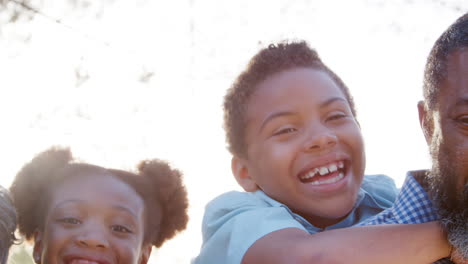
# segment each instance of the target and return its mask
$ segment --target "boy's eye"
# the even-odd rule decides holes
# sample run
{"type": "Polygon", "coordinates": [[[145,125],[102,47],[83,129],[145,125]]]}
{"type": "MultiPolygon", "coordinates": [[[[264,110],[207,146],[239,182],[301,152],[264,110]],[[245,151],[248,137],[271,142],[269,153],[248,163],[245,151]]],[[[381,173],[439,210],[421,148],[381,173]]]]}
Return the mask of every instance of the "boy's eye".
{"type": "Polygon", "coordinates": [[[58,220],[60,222],[66,224],[72,225],[76,225],[81,224],[81,221],[78,219],[70,217],[65,217],[67,218],[62,218],[58,220]]]}
{"type": "Polygon", "coordinates": [[[279,130],[280,131],[277,131],[273,134],[274,136],[284,134],[291,133],[297,131],[297,129],[289,127],[288,128],[284,128],[279,130]]]}
{"type": "Polygon", "coordinates": [[[330,116],[327,120],[330,121],[336,120],[347,117],[347,115],[342,113],[336,113],[338,114],[334,114],[330,116]]]}
{"type": "Polygon", "coordinates": [[[123,233],[131,233],[133,232],[129,229],[121,225],[115,225],[111,227],[111,230],[116,232],[123,233]]]}

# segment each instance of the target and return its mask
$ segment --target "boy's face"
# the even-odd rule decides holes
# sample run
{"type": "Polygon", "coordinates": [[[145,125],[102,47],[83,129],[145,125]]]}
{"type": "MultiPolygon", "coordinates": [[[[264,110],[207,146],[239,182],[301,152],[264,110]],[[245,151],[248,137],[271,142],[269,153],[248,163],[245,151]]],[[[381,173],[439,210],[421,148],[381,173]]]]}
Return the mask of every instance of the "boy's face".
{"type": "Polygon", "coordinates": [[[67,179],[56,188],[51,198],[45,222],[44,230],[37,233],[35,237],[34,254],[37,263],[50,264],[77,264],[81,263],[104,264],[145,264],[151,251],[151,246],[143,247],[144,229],[144,202],[140,197],[130,186],[116,178],[106,175],[81,175],[67,179]]]}
{"type": "Polygon", "coordinates": [[[239,183],[249,192],[258,187],[271,197],[284,204],[317,226],[327,226],[336,223],[348,214],[354,205],[362,181],[365,165],[365,158],[362,135],[348,103],[342,91],[328,75],[322,71],[309,68],[295,68],[272,76],[259,84],[248,105],[247,112],[246,140],[247,146],[247,159],[233,158],[233,171],[239,183]]]}

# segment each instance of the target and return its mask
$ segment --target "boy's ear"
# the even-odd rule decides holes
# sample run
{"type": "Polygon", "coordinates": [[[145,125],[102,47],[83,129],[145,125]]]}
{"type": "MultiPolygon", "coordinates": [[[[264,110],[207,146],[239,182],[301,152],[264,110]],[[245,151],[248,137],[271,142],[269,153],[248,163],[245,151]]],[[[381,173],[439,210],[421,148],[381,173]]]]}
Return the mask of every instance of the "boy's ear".
{"type": "Polygon", "coordinates": [[[258,187],[256,183],[249,173],[248,162],[244,159],[237,157],[234,156],[231,161],[231,166],[232,172],[236,179],[236,180],[241,187],[247,192],[252,192],[257,191],[258,187]]]}
{"type": "Polygon", "coordinates": [[[41,263],[42,249],[42,241],[43,237],[42,236],[42,232],[38,231],[35,231],[34,236],[34,240],[33,255],[33,259],[35,263],[39,264],[41,263]]]}
{"type": "Polygon", "coordinates": [[[149,245],[143,246],[142,251],[140,258],[139,264],[147,264],[148,261],[151,254],[152,249],[152,245],[150,243],[149,245]]]}
{"type": "Polygon", "coordinates": [[[428,145],[431,143],[434,127],[433,118],[428,111],[425,106],[425,105],[424,101],[419,101],[418,104],[418,109],[419,119],[420,125],[428,145]]]}

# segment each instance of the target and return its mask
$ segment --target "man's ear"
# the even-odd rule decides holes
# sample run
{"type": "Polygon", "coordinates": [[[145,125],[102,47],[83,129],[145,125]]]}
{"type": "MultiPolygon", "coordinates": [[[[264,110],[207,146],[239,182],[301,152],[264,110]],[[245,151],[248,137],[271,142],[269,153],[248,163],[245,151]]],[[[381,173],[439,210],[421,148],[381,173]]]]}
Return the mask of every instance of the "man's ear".
{"type": "Polygon", "coordinates": [[[425,105],[424,101],[419,101],[418,104],[419,122],[427,143],[428,145],[431,143],[433,131],[434,131],[434,125],[433,118],[428,111],[425,106],[425,105]]]}
{"type": "Polygon", "coordinates": [[[35,231],[34,236],[33,258],[33,259],[35,263],[40,264],[41,262],[42,253],[43,247],[43,237],[42,232],[38,231],[35,231]]]}
{"type": "Polygon", "coordinates": [[[140,258],[139,264],[147,264],[148,261],[151,254],[152,249],[152,245],[150,243],[149,245],[143,246],[142,251],[140,258]]]}
{"type": "Polygon", "coordinates": [[[258,188],[257,184],[251,176],[249,172],[248,164],[247,160],[237,157],[234,156],[231,161],[231,166],[232,172],[236,179],[236,180],[242,187],[246,192],[253,192],[257,190],[258,188]]]}

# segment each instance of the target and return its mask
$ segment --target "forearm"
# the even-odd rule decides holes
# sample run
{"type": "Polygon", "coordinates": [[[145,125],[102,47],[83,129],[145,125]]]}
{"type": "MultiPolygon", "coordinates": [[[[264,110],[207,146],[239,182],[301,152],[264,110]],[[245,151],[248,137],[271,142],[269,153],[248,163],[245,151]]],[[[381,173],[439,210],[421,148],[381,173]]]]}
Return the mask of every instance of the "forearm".
{"type": "Polygon", "coordinates": [[[270,234],[258,240],[247,252],[243,259],[243,263],[350,263],[357,263],[361,264],[370,263],[419,263],[426,264],[449,255],[450,248],[442,230],[436,222],[424,223],[426,224],[408,225],[383,225],[347,228],[328,231],[312,235],[298,229],[284,229],[270,234]]]}
{"type": "Polygon", "coordinates": [[[444,234],[438,223],[434,222],[412,225],[385,225],[364,227],[348,229],[334,230],[317,234],[316,238],[323,244],[326,255],[339,258],[337,261],[348,259],[348,263],[429,263],[449,255],[450,247],[447,242],[444,234]],[[338,246],[332,247],[338,241],[338,246]],[[338,255],[336,249],[340,252],[338,255]]]}

